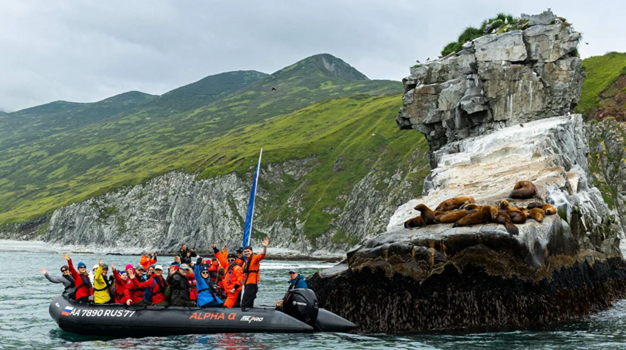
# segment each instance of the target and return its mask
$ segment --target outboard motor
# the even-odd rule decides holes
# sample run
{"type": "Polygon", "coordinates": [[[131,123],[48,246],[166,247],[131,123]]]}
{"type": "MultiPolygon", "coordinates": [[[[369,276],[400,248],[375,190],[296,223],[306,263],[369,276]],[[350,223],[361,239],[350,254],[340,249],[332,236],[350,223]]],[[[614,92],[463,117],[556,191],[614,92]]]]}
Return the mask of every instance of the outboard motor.
{"type": "Polygon", "coordinates": [[[314,326],[318,316],[319,309],[316,295],[311,289],[291,289],[288,293],[283,302],[283,312],[309,325],[314,326]]]}

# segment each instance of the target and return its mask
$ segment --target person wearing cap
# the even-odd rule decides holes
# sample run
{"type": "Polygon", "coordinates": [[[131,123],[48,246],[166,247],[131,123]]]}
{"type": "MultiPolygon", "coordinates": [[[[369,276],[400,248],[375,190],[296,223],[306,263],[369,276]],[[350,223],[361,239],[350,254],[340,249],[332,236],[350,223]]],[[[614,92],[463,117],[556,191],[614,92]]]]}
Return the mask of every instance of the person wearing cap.
{"type": "Polygon", "coordinates": [[[263,249],[261,254],[254,254],[251,246],[244,247],[245,262],[243,267],[244,273],[244,281],[243,294],[241,300],[241,309],[254,307],[254,302],[258,289],[258,283],[260,280],[260,261],[266,257],[267,247],[269,244],[269,238],[265,237],[262,241],[263,249]]]}
{"type": "Polygon", "coordinates": [[[304,277],[298,274],[297,270],[293,269],[289,270],[290,281],[289,279],[289,286],[288,290],[284,296],[282,300],[281,300],[276,303],[276,307],[278,310],[282,310],[284,300],[292,289],[297,289],[295,288],[304,289],[308,289],[307,283],[304,279],[304,277]]]}
{"type": "Polygon", "coordinates": [[[145,250],[141,253],[140,264],[146,270],[148,270],[150,265],[153,265],[157,263],[157,253],[148,254],[145,250]]]}
{"type": "Polygon", "coordinates": [[[150,301],[152,305],[167,306],[169,305],[165,298],[165,289],[167,285],[165,280],[162,275],[163,273],[163,268],[160,264],[154,267],[154,273],[146,282],[141,282],[135,281],[135,286],[138,288],[144,288],[147,290],[146,294],[149,294],[151,297],[150,301]]]}
{"type": "Polygon", "coordinates": [[[187,277],[190,267],[186,264],[181,264],[178,270],[168,278],[170,284],[171,298],[170,306],[180,306],[193,307],[197,306],[196,303],[190,300],[190,293],[189,295],[190,287],[189,282],[187,277]]]}
{"type": "Polygon", "coordinates": [[[87,302],[89,301],[89,297],[93,295],[93,288],[91,283],[86,269],[86,265],[82,262],[79,262],[77,266],[78,267],[78,271],[74,268],[73,263],[69,255],[70,254],[63,253],[63,258],[67,260],[69,269],[75,284],[75,301],[87,302]]]}
{"type": "Polygon", "coordinates": [[[197,291],[197,303],[199,307],[213,307],[220,306],[224,303],[217,297],[217,291],[211,280],[209,273],[209,269],[201,257],[199,257],[194,268],[194,273],[198,290],[197,291]]]}
{"type": "Polygon", "coordinates": [[[110,290],[111,286],[108,284],[106,276],[108,271],[108,266],[102,263],[101,259],[98,259],[98,266],[95,272],[94,277],[94,303],[98,304],[102,304],[109,303],[111,300],[110,290]]]}
{"type": "Polygon", "coordinates": [[[138,265],[135,270],[130,264],[126,266],[126,270],[129,278],[126,282],[125,299],[127,305],[144,306],[149,304],[145,299],[145,288],[142,288],[137,285],[137,282],[144,282],[143,274],[145,271],[141,265],[138,265]]]}
{"type": "Polygon", "coordinates": [[[126,271],[122,271],[118,272],[115,267],[115,263],[111,265],[115,282],[113,289],[113,294],[115,303],[122,304],[126,303],[126,284],[128,280],[128,275],[126,271]]]}
{"type": "Polygon", "coordinates": [[[68,295],[74,293],[74,281],[70,274],[69,268],[67,265],[63,265],[60,270],[62,273],[62,277],[52,277],[48,275],[48,270],[42,267],[41,271],[48,280],[53,283],[63,283],[64,287],[63,295],[68,295]]]}
{"type": "Polygon", "coordinates": [[[216,244],[213,244],[214,253],[221,266],[225,268],[225,274],[218,282],[226,295],[226,299],[224,303],[224,307],[231,308],[239,305],[241,289],[243,282],[243,268],[236,263],[236,254],[230,253],[226,259],[222,252],[218,250],[216,244]]]}
{"type": "Polygon", "coordinates": [[[89,273],[89,278],[92,285],[94,284],[95,273],[99,265],[97,264],[92,267],[92,271],[90,272],[89,273]]]}
{"type": "Polygon", "coordinates": [[[290,268],[289,273],[290,278],[288,291],[289,291],[293,289],[308,289],[308,286],[303,276],[298,273],[296,269],[291,269],[290,268]]]}

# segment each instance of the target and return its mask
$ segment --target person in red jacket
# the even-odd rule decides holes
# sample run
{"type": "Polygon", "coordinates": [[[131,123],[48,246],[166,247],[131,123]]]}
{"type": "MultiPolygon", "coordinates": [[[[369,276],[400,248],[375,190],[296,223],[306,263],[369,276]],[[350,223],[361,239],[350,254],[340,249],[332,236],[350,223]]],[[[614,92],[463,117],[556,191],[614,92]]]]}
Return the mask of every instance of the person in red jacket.
{"type": "Polygon", "coordinates": [[[219,263],[215,257],[214,256],[211,260],[210,266],[207,269],[209,273],[211,281],[214,283],[216,283],[217,279],[217,272],[220,265],[219,264],[219,263]]]}
{"type": "Polygon", "coordinates": [[[125,284],[125,293],[124,297],[126,305],[130,305],[141,306],[148,305],[144,298],[145,294],[144,295],[145,289],[140,288],[136,287],[134,279],[138,278],[137,277],[134,267],[129,263],[126,267],[126,271],[129,277],[125,284]]]}
{"type": "Polygon", "coordinates": [[[258,283],[260,280],[260,261],[266,257],[267,247],[269,244],[269,238],[265,237],[262,241],[263,250],[261,254],[253,254],[252,247],[248,246],[244,247],[244,253],[246,262],[243,267],[244,275],[244,284],[241,305],[242,309],[254,307],[254,302],[258,289],[258,283]]]}
{"type": "Polygon", "coordinates": [[[115,303],[122,304],[126,303],[125,295],[126,287],[126,283],[128,280],[128,274],[124,271],[118,272],[115,267],[115,264],[110,264],[113,271],[113,275],[115,280],[115,286],[113,290],[114,294],[115,303]]]}
{"type": "Polygon", "coordinates": [[[224,303],[224,307],[231,308],[239,305],[239,296],[241,291],[241,287],[243,283],[243,269],[236,263],[236,255],[231,253],[226,260],[222,253],[217,248],[214,243],[213,247],[216,257],[221,265],[226,268],[225,275],[218,283],[224,291],[226,295],[226,299],[224,303]]]}
{"type": "Polygon", "coordinates": [[[79,261],[78,268],[78,272],[74,267],[71,259],[68,254],[63,254],[63,258],[67,260],[68,264],[69,270],[74,280],[75,288],[75,300],[83,302],[89,302],[90,296],[94,295],[93,294],[93,287],[89,278],[85,264],[79,261]]]}
{"type": "Polygon", "coordinates": [[[144,250],[141,255],[140,261],[140,265],[143,266],[144,270],[149,270],[149,267],[157,262],[157,253],[148,254],[150,253],[148,253],[144,250]]]}
{"type": "Polygon", "coordinates": [[[135,278],[134,280],[136,288],[149,288],[152,296],[152,305],[168,306],[168,302],[165,300],[165,296],[164,294],[166,286],[166,282],[162,275],[163,273],[163,269],[161,265],[157,265],[155,268],[155,272],[148,280],[144,282],[140,282],[135,278]]]}

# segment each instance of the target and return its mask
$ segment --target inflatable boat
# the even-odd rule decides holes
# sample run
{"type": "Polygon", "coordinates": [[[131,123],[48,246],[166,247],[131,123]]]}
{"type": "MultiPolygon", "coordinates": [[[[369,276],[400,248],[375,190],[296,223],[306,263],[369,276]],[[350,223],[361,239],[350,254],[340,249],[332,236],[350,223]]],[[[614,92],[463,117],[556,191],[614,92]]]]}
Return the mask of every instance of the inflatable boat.
{"type": "Polygon", "coordinates": [[[53,299],[49,307],[49,313],[62,330],[76,334],[119,337],[132,337],[219,333],[257,333],[261,332],[274,333],[333,332],[347,332],[356,328],[355,324],[326,310],[317,307],[317,301],[312,291],[295,289],[284,301],[284,311],[267,308],[253,308],[249,309],[216,307],[210,308],[148,306],[135,307],[118,304],[95,304],[74,301],[63,295],[53,299]]]}

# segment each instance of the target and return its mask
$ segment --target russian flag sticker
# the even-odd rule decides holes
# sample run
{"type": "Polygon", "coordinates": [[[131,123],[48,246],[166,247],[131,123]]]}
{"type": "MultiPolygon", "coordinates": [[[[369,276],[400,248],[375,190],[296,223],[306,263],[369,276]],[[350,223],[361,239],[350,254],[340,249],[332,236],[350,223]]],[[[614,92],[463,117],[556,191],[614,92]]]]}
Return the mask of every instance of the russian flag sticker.
{"type": "Polygon", "coordinates": [[[74,309],[73,307],[69,306],[67,306],[62,312],[61,314],[64,316],[70,316],[71,311],[74,309]]]}

